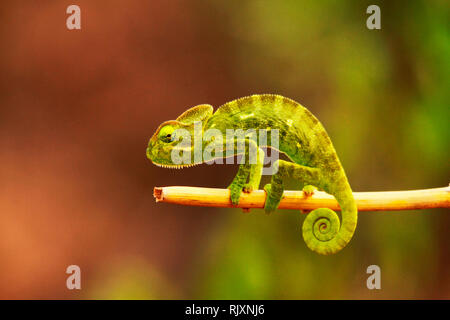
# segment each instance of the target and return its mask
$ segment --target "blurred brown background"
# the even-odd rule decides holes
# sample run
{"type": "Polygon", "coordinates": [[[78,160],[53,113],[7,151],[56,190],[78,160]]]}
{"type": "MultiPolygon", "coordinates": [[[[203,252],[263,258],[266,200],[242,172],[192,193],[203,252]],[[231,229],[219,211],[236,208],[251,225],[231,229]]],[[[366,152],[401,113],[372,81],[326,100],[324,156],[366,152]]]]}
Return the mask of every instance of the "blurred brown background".
{"type": "Polygon", "coordinates": [[[323,257],[309,251],[300,234],[303,217],[295,211],[267,216],[260,209],[244,215],[240,210],[184,207],[153,202],[152,187],[165,185],[228,186],[237,167],[204,165],[190,169],[171,171],[152,166],[145,156],[146,143],[161,122],[175,118],[189,107],[206,102],[216,107],[232,99],[255,93],[278,93],[299,101],[317,115],[331,136],[354,190],[367,191],[439,187],[449,184],[449,113],[450,55],[449,6],[447,1],[385,2],[341,1],[91,1],[3,1],[0,5],[0,73],[0,298],[78,299],[145,298],[349,299],[450,298],[449,210],[430,210],[401,212],[361,213],[356,233],[349,246],[335,256],[323,257]],[[65,268],[73,263],[82,267],[82,290],[67,290],[65,268]],[[383,289],[371,291],[366,288],[366,268],[373,263],[381,267],[383,289]],[[66,7],[73,3],[80,6],[82,30],[66,30],[66,7]],[[366,29],[367,5],[378,4],[381,8],[382,30],[366,29]]]}

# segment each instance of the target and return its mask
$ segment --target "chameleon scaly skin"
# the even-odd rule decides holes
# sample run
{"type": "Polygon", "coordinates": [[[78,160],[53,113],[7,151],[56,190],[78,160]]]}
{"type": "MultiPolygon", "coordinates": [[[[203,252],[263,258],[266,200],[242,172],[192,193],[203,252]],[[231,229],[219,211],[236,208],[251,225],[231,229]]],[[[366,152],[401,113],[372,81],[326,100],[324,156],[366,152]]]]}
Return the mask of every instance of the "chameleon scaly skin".
{"type": "MultiPolygon", "coordinates": [[[[276,210],[282,198],[284,189],[283,182],[288,177],[298,180],[306,195],[312,194],[315,188],[321,189],[335,197],[341,207],[342,224],[335,212],[327,208],[316,209],[309,213],[304,222],[302,231],[305,242],[310,249],[320,254],[333,254],[344,248],[353,236],[357,222],[357,209],[349,183],[330,139],[322,125],[307,109],[291,99],[279,95],[265,94],[244,97],[227,103],[218,108],[215,114],[211,105],[199,105],[188,110],[175,120],[162,123],[148,143],[147,157],[156,165],[172,168],[180,168],[207,162],[213,158],[181,165],[174,164],[171,158],[171,151],[177,148],[179,142],[172,134],[178,129],[186,129],[191,135],[190,153],[194,155],[194,122],[201,121],[203,133],[210,129],[216,129],[225,137],[227,129],[265,129],[268,133],[267,141],[271,142],[270,133],[272,129],[279,129],[279,151],[287,155],[291,161],[278,160],[273,164],[274,172],[270,183],[263,186],[267,194],[264,210],[268,213],[276,210]]],[[[271,147],[270,143],[266,146],[258,145],[254,140],[245,138],[246,146],[244,152],[237,147],[238,141],[226,144],[226,138],[221,141],[202,140],[202,149],[213,146],[220,146],[224,151],[232,149],[236,153],[248,157],[250,148],[254,147],[257,151],[257,162],[251,165],[247,161],[240,165],[238,172],[229,187],[232,204],[238,204],[241,192],[248,192],[259,188],[263,165],[264,152],[259,147],[271,147]]]]}

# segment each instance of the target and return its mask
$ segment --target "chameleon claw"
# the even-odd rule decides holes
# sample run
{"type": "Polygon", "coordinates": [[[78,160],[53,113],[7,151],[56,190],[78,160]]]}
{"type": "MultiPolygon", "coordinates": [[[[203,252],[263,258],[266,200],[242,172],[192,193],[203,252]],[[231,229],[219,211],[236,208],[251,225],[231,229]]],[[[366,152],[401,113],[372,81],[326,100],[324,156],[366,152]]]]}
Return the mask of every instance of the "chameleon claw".
{"type": "Polygon", "coordinates": [[[242,190],[243,192],[247,193],[251,193],[254,189],[250,184],[245,184],[242,190]]]}

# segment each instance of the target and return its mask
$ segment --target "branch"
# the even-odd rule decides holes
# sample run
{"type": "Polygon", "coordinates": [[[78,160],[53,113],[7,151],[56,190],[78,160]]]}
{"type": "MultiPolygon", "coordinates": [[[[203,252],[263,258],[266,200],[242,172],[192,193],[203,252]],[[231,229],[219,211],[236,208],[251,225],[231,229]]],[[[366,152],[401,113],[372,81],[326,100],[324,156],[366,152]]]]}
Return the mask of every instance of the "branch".
{"type": "MultiPolygon", "coordinates": [[[[435,208],[450,208],[450,186],[440,188],[405,191],[371,192],[353,192],[357,205],[359,211],[378,211],[409,210],[435,208]]],[[[230,194],[228,189],[224,189],[174,186],[175,187],[154,187],[154,196],[157,202],[163,202],[194,206],[219,207],[248,208],[263,208],[266,196],[265,191],[261,190],[257,190],[250,193],[242,193],[239,205],[233,205],[230,201],[230,194]]],[[[281,209],[293,209],[309,211],[317,208],[326,207],[335,210],[340,210],[339,206],[333,196],[321,191],[316,191],[311,197],[306,197],[303,191],[285,191],[279,207],[281,209]]]]}

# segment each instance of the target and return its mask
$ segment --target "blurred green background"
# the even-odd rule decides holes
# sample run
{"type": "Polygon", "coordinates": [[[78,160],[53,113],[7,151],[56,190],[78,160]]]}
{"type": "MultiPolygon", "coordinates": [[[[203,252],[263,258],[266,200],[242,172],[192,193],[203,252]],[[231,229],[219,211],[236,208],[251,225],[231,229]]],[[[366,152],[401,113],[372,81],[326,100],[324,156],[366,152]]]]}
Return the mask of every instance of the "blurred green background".
{"type": "Polygon", "coordinates": [[[304,216],[292,210],[266,216],[261,209],[244,215],[240,210],[186,207],[153,202],[153,186],[180,185],[227,187],[238,167],[204,165],[190,169],[170,171],[152,165],[145,157],[146,143],[161,122],[175,118],[188,108],[205,102],[217,106],[239,97],[256,93],[278,93],[300,102],[314,113],[328,130],[354,191],[408,190],[449,185],[450,13],[449,1],[178,1],[75,1],[81,9],[82,30],[68,31],[65,24],[68,1],[2,1],[0,13],[2,48],[0,55],[0,298],[113,299],[118,298],[163,299],[387,299],[450,298],[449,211],[442,209],[396,212],[361,212],[355,236],[345,249],[334,256],[320,256],[307,249],[300,232],[304,216]],[[72,264],[81,266],[82,290],[67,290],[65,268],[72,264]],[[372,3],[381,6],[381,30],[366,29],[366,8],[372,3]],[[366,268],[373,264],[381,266],[381,290],[366,289],[366,268]]]}

